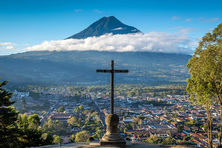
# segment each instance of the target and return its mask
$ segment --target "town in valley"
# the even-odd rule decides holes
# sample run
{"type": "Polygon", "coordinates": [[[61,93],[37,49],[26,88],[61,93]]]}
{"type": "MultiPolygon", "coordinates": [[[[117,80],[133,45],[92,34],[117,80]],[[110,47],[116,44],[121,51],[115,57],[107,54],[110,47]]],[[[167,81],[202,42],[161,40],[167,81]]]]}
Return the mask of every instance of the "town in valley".
{"type": "MultiPolygon", "coordinates": [[[[189,145],[196,145],[202,147],[207,146],[207,117],[206,112],[202,106],[191,102],[188,95],[186,94],[184,86],[156,87],[133,87],[126,85],[121,85],[115,89],[114,107],[115,112],[119,117],[120,121],[118,126],[120,135],[127,140],[134,142],[144,141],[152,143],[161,143],[165,139],[171,137],[175,143],[180,144],[185,143],[189,145]],[[149,138],[153,136],[157,138],[149,138]]],[[[44,132],[50,132],[53,134],[59,134],[63,139],[63,143],[69,143],[77,133],[86,130],[92,139],[97,140],[105,134],[106,129],[105,118],[107,114],[110,114],[110,91],[107,86],[77,87],[42,87],[32,86],[28,88],[23,87],[13,91],[12,101],[16,101],[14,107],[27,117],[36,113],[40,119],[42,128],[44,132]],[[48,122],[55,124],[56,129],[51,129],[48,122]]],[[[217,125],[219,122],[219,112],[217,112],[218,105],[214,105],[212,110],[213,120],[213,124],[217,125]]],[[[213,126],[213,144],[216,145],[218,144],[217,136],[218,132],[217,126],[213,126]]]]}

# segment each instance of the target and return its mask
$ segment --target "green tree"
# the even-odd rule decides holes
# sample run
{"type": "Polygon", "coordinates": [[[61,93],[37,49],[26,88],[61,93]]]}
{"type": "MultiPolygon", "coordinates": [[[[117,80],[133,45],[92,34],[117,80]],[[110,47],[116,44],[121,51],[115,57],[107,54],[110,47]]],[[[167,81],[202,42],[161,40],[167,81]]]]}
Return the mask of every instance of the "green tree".
{"type": "Polygon", "coordinates": [[[117,91],[116,94],[118,96],[122,95],[121,94],[121,91],[117,91]]]}
{"type": "Polygon", "coordinates": [[[30,115],[28,118],[29,126],[30,129],[37,129],[40,125],[41,123],[39,118],[37,114],[32,114],[34,115],[30,115]]]}
{"type": "Polygon", "coordinates": [[[77,124],[80,128],[82,125],[82,119],[80,118],[79,117],[77,122],[79,123],[77,124]]]}
{"type": "Polygon", "coordinates": [[[205,132],[209,131],[208,130],[208,125],[204,124],[203,127],[205,132]]]}
{"type": "Polygon", "coordinates": [[[80,131],[82,132],[78,132],[75,137],[75,141],[76,143],[83,142],[88,142],[89,140],[90,135],[89,134],[87,131],[80,131]]]}
{"type": "Polygon", "coordinates": [[[83,112],[84,110],[84,109],[83,105],[80,105],[79,108],[80,112],[83,112]]]}
{"type": "Polygon", "coordinates": [[[77,114],[77,118],[79,118],[79,115],[80,111],[79,107],[75,107],[74,110],[74,112],[78,113],[77,114]]]}
{"type": "Polygon", "coordinates": [[[69,119],[67,119],[67,123],[72,126],[74,126],[77,122],[77,118],[76,117],[72,117],[69,119]]]}
{"type": "Polygon", "coordinates": [[[44,115],[48,112],[45,111],[42,111],[41,114],[44,115]]]}
{"type": "Polygon", "coordinates": [[[20,132],[20,136],[19,138],[22,143],[22,146],[20,147],[28,147],[35,146],[39,146],[44,144],[44,139],[42,137],[42,132],[40,128],[39,129],[40,122],[39,118],[37,114],[30,115],[28,119],[25,114],[20,114],[17,121],[17,125],[18,127],[20,132]]]}
{"type": "Polygon", "coordinates": [[[63,141],[63,140],[60,136],[54,135],[53,138],[54,138],[53,142],[56,144],[60,144],[61,145],[63,141]]]}
{"type": "Polygon", "coordinates": [[[22,109],[25,110],[26,110],[26,106],[27,104],[24,97],[23,99],[22,97],[21,106],[22,104],[22,109]]]}
{"type": "Polygon", "coordinates": [[[89,114],[89,110],[84,110],[84,114],[87,116],[89,114]]]}
{"type": "Polygon", "coordinates": [[[54,124],[54,123],[51,118],[47,121],[49,122],[45,124],[49,125],[48,126],[48,128],[53,128],[54,124]]]}
{"type": "Polygon", "coordinates": [[[172,134],[170,130],[168,130],[168,134],[170,138],[172,138],[172,134]]]}
{"type": "Polygon", "coordinates": [[[66,133],[66,131],[65,127],[61,121],[57,120],[55,121],[51,121],[53,120],[49,119],[48,122],[43,125],[42,131],[48,133],[46,132],[50,132],[53,136],[53,134],[57,134],[61,135],[66,133]]]}
{"type": "Polygon", "coordinates": [[[181,134],[183,132],[184,128],[184,126],[182,125],[177,125],[177,129],[181,134]]]}
{"type": "Polygon", "coordinates": [[[157,96],[156,92],[153,92],[152,96],[155,97],[157,96]]]}
{"type": "Polygon", "coordinates": [[[29,129],[23,129],[22,136],[22,141],[24,142],[24,146],[23,147],[39,146],[43,144],[42,133],[43,132],[39,129],[31,129],[27,128],[29,129]]]}
{"type": "Polygon", "coordinates": [[[167,138],[163,140],[162,143],[164,145],[169,145],[176,144],[176,141],[172,138],[167,138]]]}
{"type": "Polygon", "coordinates": [[[64,112],[65,110],[63,106],[62,106],[58,108],[58,112],[64,112]]]}
{"type": "Polygon", "coordinates": [[[101,138],[101,132],[102,132],[99,128],[98,126],[96,129],[96,134],[95,134],[97,138],[101,138]]]}
{"type": "Polygon", "coordinates": [[[4,88],[7,83],[7,81],[3,81],[5,82],[0,82],[0,147],[19,147],[19,141],[17,137],[19,136],[18,130],[15,126],[16,121],[18,117],[18,112],[16,112],[14,107],[10,106],[15,103],[10,100],[12,93],[10,93],[4,88]]]}
{"type": "Polygon", "coordinates": [[[86,118],[84,124],[85,125],[87,126],[89,123],[89,118],[86,118]]]}
{"type": "Polygon", "coordinates": [[[74,112],[78,112],[79,114],[80,110],[79,107],[75,107],[74,110],[74,112]]]}
{"type": "Polygon", "coordinates": [[[129,91],[131,92],[128,92],[128,96],[131,97],[135,96],[137,94],[133,91],[129,91]]]}
{"type": "Polygon", "coordinates": [[[70,142],[75,142],[75,135],[71,135],[70,140],[70,142]]]}
{"type": "Polygon", "coordinates": [[[79,91],[77,91],[77,95],[80,96],[81,94],[81,92],[79,91]]]}
{"type": "Polygon", "coordinates": [[[47,133],[42,134],[42,137],[41,137],[43,141],[43,145],[48,145],[52,144],[54,139],[53,138],[52,136],[49,132],[47,133]]]}
{"type": "MultiPolygon", "coordinates": [[[[208,126],[211,130],[211,123],[212,119],[211,118],[210,107],[212,103],[213,102],[217,102],[220,106],[221,111],[220,112],[222,117],[222,60],[222,24],[220,24],[220,25],[211,32],[213,33],[207,33],[202,39],[199,43],[199,45],[196,49],[194,54],[187,64],[187,66],[191,75],[191,77],[188,81],[187,88],[187,92],[191,94],[191,98],[193,101],[198,103],[202,105],[205,104],[205,108],[208,114],[208,126]]],[[[222,131],[222,126],[220,126],[219,145],[221,145],[222,131]]],[[[209,139],[210,145],[212,145],[212,139],[213,138],[209,139]]],[[[222,119],[221,117],[221,121],[222,123],[222,119]]],[[[213,136],[209,136],[207,137],[211,137],[213,136]]]]}
{"type": "Polygon", "coordinates": [[[20,128],[28,128],[29,125],[27,116],[24,114],[20,114],[17,121],[17,126],[20,128]]]}
{"type": "Polygon", "coordinates": [[[161,138],[157,136],[153,136],[149,138],[147,138],[147,142],[152,143],[161,143],[163,141],[162,138],[161,138]]]}
{"type": "Polygon", "coordinates": [[[120,108],[119,110],[119,115],[122,116],[123,114],[122,110],[120,108]]]}
{"type": "Polygon", "coordinates": [[[127,130],[132,130],[133,128],[133,127],[129,122],[126,126],[127,130]]]}

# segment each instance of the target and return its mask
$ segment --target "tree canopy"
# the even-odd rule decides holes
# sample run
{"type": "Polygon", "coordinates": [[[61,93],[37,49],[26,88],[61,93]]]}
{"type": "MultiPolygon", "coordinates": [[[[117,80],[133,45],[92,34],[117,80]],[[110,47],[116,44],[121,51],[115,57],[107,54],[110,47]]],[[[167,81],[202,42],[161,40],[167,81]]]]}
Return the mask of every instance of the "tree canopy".
{"type": "Polygon", "coordinates": [[[54,138],[53,142],[57,144],[60,144],[61,145],[63,141],[63,139],[59,136],[55,135],[53,136],[54,138]]]}
{"type": "Polygon", "coordinates": [[[72,117],[69,119],[67,119],[67,123],[72,126],[74,126],[77,122],[78,124],[77,118],[76,117],[72,117]]]}
{"type": "Polygon", "coordinates": [[[10,106],[15,103],[10,100],[12,93],[9,93],[4,87],[7,83],[7,81],[3,81],[5,82],[0,82],[0,134],[0,147],[18,147],[19,139],[18,141],[17,137],[19,134],[18,130],[15,125],[16,121],[18,117],[18,112],[16,112],[14,107],[10,106]]]}
{"type": "MultiPolygon", "coordinates": [[[[218,103],[222,108],[222,24],[219,24],[211,33],[207,33],[202,39],[199,43],[199,45],[195,51],[194,55],[192,57],[189,61],[187,65],[189,71],[191,75],[190,79],[186,80],[188,81],[187,88],[187,92],[191,94],[191,100],[201,105],[204,105],[208,113],[212,102],[218,103]]],[[[222,126],[221,129],[219,141],[219,145],[221,145],[222,126]]],[[[208,116],[209,118],[209,113],[208,116]]]]}
{"type": "Polygon", "coordinates": [[[75,141],[76,143],[81,142],[87,142],[89,140],[89,136],[90,137],[88,132],[86,131],[80,131],[82,132],[78,132],[75,137],[75,141]]]}
{"type": "Polygon", "coordinates": [[[65,110],[66,109],[62,106],[58,108],[58,112],[64,112],[65,110]]]}

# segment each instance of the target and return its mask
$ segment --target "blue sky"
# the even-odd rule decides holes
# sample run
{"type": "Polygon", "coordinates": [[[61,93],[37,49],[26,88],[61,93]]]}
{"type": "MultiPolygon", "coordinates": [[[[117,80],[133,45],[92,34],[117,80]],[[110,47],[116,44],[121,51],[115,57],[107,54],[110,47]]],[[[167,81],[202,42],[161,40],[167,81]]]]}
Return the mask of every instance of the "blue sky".
{"type": "MultiPolygon", "coordinates": [[[[128,25],[136,27],[144,33],[149,33],[151,32],[173,34],[175,35],[179,33],[189,38],[189,40],[198,42],[203,35],[219,25],[222,21],[222,0],[0,0],[0,55],[4,55],[26,51],[27,47],[30,47],[41,44],[45,41],[57,40],[61,40],[81,31],[97,20],[104,16],[114,16],[124,23],[128,25]]],[[[187,46],[184,43],[183,46],[187,46]]]]}

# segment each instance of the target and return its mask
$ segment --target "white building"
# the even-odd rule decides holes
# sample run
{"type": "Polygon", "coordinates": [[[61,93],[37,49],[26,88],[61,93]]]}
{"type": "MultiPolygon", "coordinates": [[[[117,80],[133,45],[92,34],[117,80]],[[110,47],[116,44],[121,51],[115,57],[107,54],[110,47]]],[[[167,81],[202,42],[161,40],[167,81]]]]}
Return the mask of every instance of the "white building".
{"type": "Polygon", "coordinates": [[[19,98],[28,97],[29,96],[29,92],[18,92],[16,89],[13,94],[15,96],[19,98]]]}

